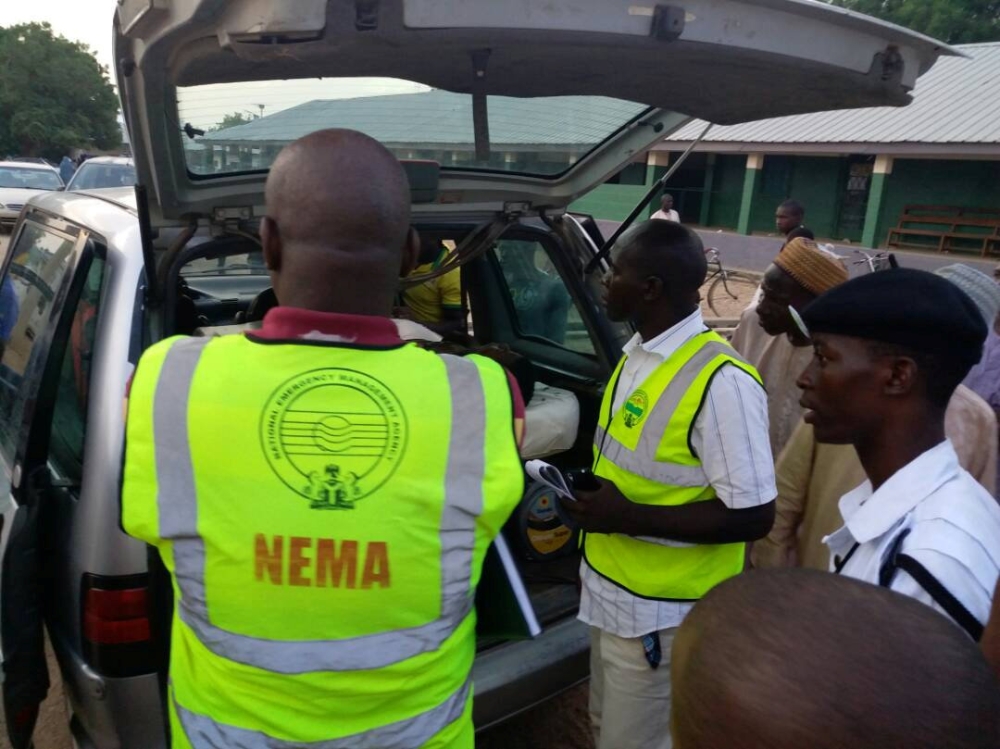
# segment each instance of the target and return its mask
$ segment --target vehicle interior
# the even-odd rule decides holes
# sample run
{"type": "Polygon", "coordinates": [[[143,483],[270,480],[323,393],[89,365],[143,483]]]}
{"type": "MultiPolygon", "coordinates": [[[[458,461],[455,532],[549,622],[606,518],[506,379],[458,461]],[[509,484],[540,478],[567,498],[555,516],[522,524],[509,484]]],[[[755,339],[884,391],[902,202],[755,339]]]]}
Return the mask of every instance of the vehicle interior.
{"type": "MultiPolygon", "coordinates": [[[[464,329],[445,338],[418,324],[400,323],[401,336],[433,350],[461,355],[476,352],[498,359],[514,373],[526,403],[526,434],[522,449],[523,459],[542,458],[566,471],[591,466],[591,442],[597,420],[603,385],[613,364],[605,352],[618,350],[624,332],[607,322],[592,300],[598,298],[584,282],[586,264],[594,251],[579,240],[582,233],[574,217],[562,216],[548,221],[429,224],[416,224],[422,242],[447,247],[450,255],[462,255],[460,268],[464,329]]],[[[277,303],[256,236],[241,232],[192,245],[166,258],[163,335],[219,335],[254,329],[277,303]]],[[[576,612],[578,605],[576,532],[564,522],[552,491],[528,479],[522,502],[504,530],[542,626],[576,612]]],[[[599,274],[591,274],[591,285],[599,283],[599,274]]]]}

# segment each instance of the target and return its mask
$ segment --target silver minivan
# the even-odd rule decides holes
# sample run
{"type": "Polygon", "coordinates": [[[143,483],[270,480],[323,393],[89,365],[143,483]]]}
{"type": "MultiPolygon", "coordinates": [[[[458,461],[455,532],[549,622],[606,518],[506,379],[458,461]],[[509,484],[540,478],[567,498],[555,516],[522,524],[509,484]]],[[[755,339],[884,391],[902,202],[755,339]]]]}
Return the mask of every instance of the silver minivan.
{"type": "MultiPolygon", "coordinates": [[[[352,127],[372,134],[399,155],[411,178],[414,223],[425,241],[448,247],[460,265],[469,340],[505,345],[531,363],[528,427],[537,437],[526,450],[563,468],[587,465],[604,385],[631,330],[608,322],[598,302],[604,240],[594,223],[566,208],[694,116],[721,123],[848,107],[906,104],[918,76],[949,50],[930,38],[809,0],[690,0],[681,6],[628,0],[301,0],[119,0],[114,26],[118,80],[134,151],[139,187],[45,194],[30,201],[16,227],[0,271],[0,638],[3,713],[13,749],[29,748],[38,707],[47,690],[43,630],[47,629],[62,673],[74,742],[85,749],[166,747],[165,690],[172,600],[169,582],[155,551],[122,533],[118,519],[126,385],[144,347],[171,334],[212,335],[254,325],[274,302],[256,238],[267,169],[283,143],[323,127],[352,127]]],[[[587,677],[588,631],[575,618],[579,601],[574,540],[540,487],[532,486],[505,531],[543,630],[534,641],[481,637],[475,669],[477,726],[488,726],[544,700],[587,677]]]]}

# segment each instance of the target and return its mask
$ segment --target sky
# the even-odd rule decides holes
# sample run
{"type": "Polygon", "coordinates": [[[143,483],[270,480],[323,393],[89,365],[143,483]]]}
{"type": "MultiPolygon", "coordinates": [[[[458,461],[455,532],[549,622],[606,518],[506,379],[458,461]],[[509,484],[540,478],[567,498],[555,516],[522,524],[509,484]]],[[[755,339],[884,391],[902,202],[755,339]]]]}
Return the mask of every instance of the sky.
{"type": "MultiPolygon", "coordinates": [[[[414,92],[427,89],[416,84],[372,79],[360,79],[352,81],[326,79],[322,82],[305,81],[273,83],[264,82],[200,87],[181,93],[178,99],[181,122],[191,122],[195,127],[206,129],[220,122],[225,115],[239,111],[247,116],[259,114],[262,103],[265,115],[314,99],[328,99],[388,93],[414,92]]],[[[115,82],[113,59],[112,24],[117,4],[116,0],[0,0],[3,6],[0,25],[9,26],[25,22],[48,21],[55,32],[71,40],[83,42],[94,52],[99,62],[107,67],[111,81],[115,82]]]]}
{"type": "Polygon", "coordinates": [[[27,22],[50,22],[55,32],[71,40],[83,42],[90,47],[101,64],[107,67],[113,80],[112,26],[113,16],[117,5],[116,0],[6,0],[0,19],[0,25],[9,26],[27,22]]]}

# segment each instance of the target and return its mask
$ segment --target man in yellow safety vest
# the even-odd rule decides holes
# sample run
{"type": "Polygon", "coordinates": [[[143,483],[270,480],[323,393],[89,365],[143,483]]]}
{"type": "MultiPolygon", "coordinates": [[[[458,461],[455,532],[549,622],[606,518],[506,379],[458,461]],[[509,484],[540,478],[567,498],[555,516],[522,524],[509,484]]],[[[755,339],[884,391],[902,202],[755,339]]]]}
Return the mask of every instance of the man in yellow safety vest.
{"type": "Polygon", "coordinates": [[[470,671],[475,653],[474,596],[486,550],[521,497],[523,478],[515,436],[524,414],[519,395],[502,367],[485,358],[440,356],[402,341],[390,316],[399,278],[413,268],[419,243],[410,225],[410,194],[405,171],[389,151],[366,135],[344,129],[313,133],[283,149],[270,171],[260,235],[278,304],[256,332],[213,338],[172,338],[150,347],[138,365],[130,395],[123,493],[123,528],[156,547],[173,579],[175,605],[168,699],[173,747],[473,747],[470,671]]]}
{"type": "Polygon", "coordinates": [[[637,330],[605,391],[595,438],[594,470],[600,489],[578,492],[578,501],[564,504],[584,530],[580,618],[592,626],[590,713],[599,749],[663,749],[669,747],[670,649],[674,633],[694,603],[712,587],[743,570],[746,542],[765,536],[772,524],[776,491],[769,439],[766,395],[757,373],[725,341],[705,326],[699,308],[699,290],[708,271],[702,244],[696,233],[676,223],[651,220],[629,231],[618,244],[606,285],[606,306],[611,320],[632,321],[637,330]]]}

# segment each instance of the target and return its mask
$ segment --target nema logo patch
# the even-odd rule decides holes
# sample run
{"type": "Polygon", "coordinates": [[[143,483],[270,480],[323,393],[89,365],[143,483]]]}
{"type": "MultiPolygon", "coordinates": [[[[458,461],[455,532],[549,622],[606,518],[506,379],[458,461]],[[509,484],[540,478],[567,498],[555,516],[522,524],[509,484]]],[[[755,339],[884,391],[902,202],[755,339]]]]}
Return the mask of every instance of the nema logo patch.
{"type": "Polygon", "coordinates": [[[648,407],[648,395],[642,390],[636,390],[630,397],[624,406],[624,422],[626,427],[632,428],[638,424],[644,416],[648,407]]]}
{"type": "Polygon", "coordinates": [[[313,509],[352,509],[356,503],[377,490],[394,472],[406,448],[407,428],[405,413],[393,392],[379,380],[354,370],[331,368],[310,371],[288,380],[275,391],[263,412],[260,425],[262,445],[271,468],[288,487],[309,501],[313,509]]]}

